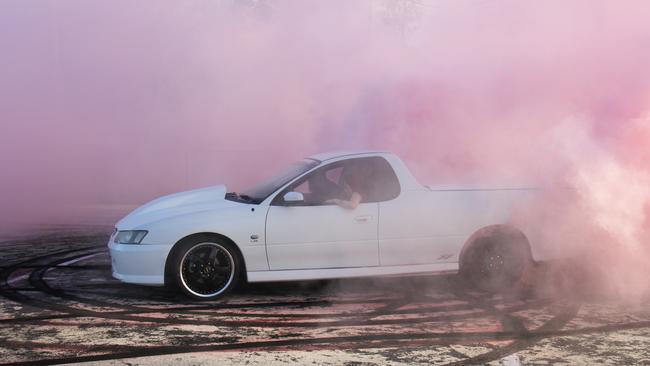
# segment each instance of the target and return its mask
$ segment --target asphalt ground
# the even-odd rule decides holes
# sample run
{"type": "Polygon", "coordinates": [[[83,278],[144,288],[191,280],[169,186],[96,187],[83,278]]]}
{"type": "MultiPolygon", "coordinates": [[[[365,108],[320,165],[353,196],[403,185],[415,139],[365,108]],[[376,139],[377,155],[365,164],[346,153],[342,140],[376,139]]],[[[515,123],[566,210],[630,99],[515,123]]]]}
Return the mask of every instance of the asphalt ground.
{"type": "Polygon", "coordinates": [[[78,228],[58,227],[7,238],[0,242],[0,365],[44,365],[88,362],[92,364],[230,364],[265,365],[298,364],[332,365],[497,364],[650,364],[650,296],[643,294],[633,301],[592,296],[582,281],[585,275],[572,263],[538,264],[532,274],[534,286],[522,286],[495,294],[477,292],[466,285],[455,275],[396,278],[359,279],[323,282],[298,282],[243,285],[225,299],[207,302],[197,302],[161,288],[123,284],[111,277],[109,257],[106,244],[111,227],[87,226],[78,228]]]}

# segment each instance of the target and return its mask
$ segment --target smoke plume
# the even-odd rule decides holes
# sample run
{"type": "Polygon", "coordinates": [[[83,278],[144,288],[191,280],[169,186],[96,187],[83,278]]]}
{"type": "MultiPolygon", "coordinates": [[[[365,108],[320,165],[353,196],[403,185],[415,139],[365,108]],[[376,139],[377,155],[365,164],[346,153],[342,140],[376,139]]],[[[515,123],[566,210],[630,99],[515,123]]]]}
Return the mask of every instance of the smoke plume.
{"type": "Polygon", "coordinates": [[[648,266],[650,102],[650,27],[648,2],[584,0],[529,2],[510,0],[496,2],[455,0],[261,1],[44,0],[37,3],[8,0],[0,8],[0,226],[7,231],[20,222],[77,221],[79,207],[122,207],[143,202],[161,194],[224,182],[232,189],[239,189],[304,155],[325,150],[363,148],[392,150],[406,160],[423,183],[477,180],[552,187],[538,211],[538,227],[555,250],[589,254],[599,266],[612,266],[610,275],[635,288],[648,285],[638,270],[648,266]]]}

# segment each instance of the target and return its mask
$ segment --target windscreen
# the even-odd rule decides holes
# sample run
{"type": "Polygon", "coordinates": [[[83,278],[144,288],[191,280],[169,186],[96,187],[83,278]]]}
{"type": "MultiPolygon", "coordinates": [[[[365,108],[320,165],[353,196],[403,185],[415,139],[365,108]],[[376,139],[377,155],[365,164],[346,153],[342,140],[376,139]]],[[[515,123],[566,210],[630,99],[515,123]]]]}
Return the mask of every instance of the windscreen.
{"type": "Polygon", "coordinates": [[[262,202],[264,199],[290,181],[308,171],[319,164],[319,161],[311,159],[306,159],[299,161],[292,164],[279,174],[264,180],[254,186],[243,191],[241,195],[249,196],[253,202],[258,203],[262,202]]]}

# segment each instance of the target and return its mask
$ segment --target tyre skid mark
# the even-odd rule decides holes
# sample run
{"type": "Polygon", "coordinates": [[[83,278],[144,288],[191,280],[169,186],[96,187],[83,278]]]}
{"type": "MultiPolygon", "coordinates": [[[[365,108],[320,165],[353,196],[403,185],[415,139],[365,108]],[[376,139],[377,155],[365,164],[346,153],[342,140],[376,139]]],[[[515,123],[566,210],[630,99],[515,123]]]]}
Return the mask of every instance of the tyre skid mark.
{"type": "MultiPolygon", "coordinates": [[[[544,338],[606,332],[624,329],[636,329],[650,327],[650,322],[633,323],[571,330],[550,330],[534,331],[524,337],[512,332],[421,333],[416,333],[401,335],[392,333],[373,335],[280,340],[247,342],[223,344],[212,344],[192,346],[148,346],[144,347],[130,346],[115,346],[116,353],[75,357],[54,358],[32,361],[2,363],[1,365],[51,365],[67,363],[109,360],[125,358],[204,352],[228,351],[301,350],[353,349],[379,347],[393,347],[401,345],[431,345],[465,344],[483,341],[502,341],[515,340],[515,342],[482,355],[450,363],[448,365],[478,364],[492,361],[518,351],[523,342],[529,342],[538,341],[544,338]],[[307,348],[302,346],[312,346],[307,348]]],[[[559,322],[565,322],[564,317],[569,317],[571,313],[560,314],[557,318],[559,322]]]]}
{"type": "MultiPolygon", "coordinates": [[[[146,323],[169,324],[205,325],[226,327],[230,326],[235,327],[301,327],[310,328],[327,326],[332,327],[366,326],[373,325],[409,324],[461,320],[481,314],[471,314],[444,316],[401,319],[372,320],[372,318],[385,314],[392,309],[404,305],[409,302],[405,300],[399,300],[384,306],[377,312],[366,315],[366,319],[329,321],[295,322],[290,323],[279,321],[226,321],[168,318],[160,318],[137,316],[107,312],[97,312],[92,310],[69,307],[60,304],[54,305],[50,304],[50,310],[55,310],[75,314],[81,317],[90,317],[107,318],[117,320],[141,321],[146,323]]],[[[115,304],[95,300],[81,299],[80,297],[68,295],[64,291],[52,289],[41,277],[49,269],[60,263],[68,262],[77,258],[82,258],[87,256],[83,254],[76,257],[56,260],[49,265],[42,266],[30,274],[29,278],[30,282],[35,288],[53,296],[69,300],[73,300],[101,307],[115,307],[115,304]]],[[[140,310],[137,306],[120,305],[120,307],[136,312],[140,310]]]]}
{"type": "MultiPolygon", "coordinates": [[[[3,344],[28,349],[47,349],[78,350],[89,353],[101,353],[83,356],[57,357],[2,364],[7,365],[41,364],[45,365],[75,362],[108,360],[122,358],[214,351],[255,350],[327,349],[331,347],[349,349],[376,347],[393,347],[403,345],[446,345],[473,342],[510,342],[505,345],[475,357],[465,359],[450,364],[482,363],[492,361],[521,350],[540,340],[551,337],[597,333],[650,327],[650,321],[644,321],[567,330],[561,329],[578,314],[579,305],[570,306],[534,330],[528,330],[520,318],[511,314],[516,311],[547,306],[553,302],[546,300],[539,300],[497,308],[498,301],[487,300],[459,291],[450,291],[454,301],[460,299],[462,303],[454,305],[438,305],[399,309],[415,302],[423,302],[423,297],[416,298],[409,294],[395,298],[336,300],[309,299],[302,301],[282,301],[175,306],[156,308],[90,299],[72,294],[84,290],[74,291],[51,287],[43,277],[47,272],[59,269],[82,271],[107,269],[106,265],[72,265],[76,259],[103,254],[96,245],[77,249],[57,251],[29,259],[16,264],[0,267],[0,295],[20,304],[60,314],[21,317],[13,319],[0,319],[0,325],[31,323],[70,326],[79,325],[65,320],[90,317],[109,321],[91,326],[126,326],[147,327],[151,325],[210,325],[224,327],[260,327],[286,329],[300,329],[354,327],[378,327],[379,333],[371,334],[325,337],[311,337],[302,333],[295,334],[296,338],[213,344],[148,346],[50,344],[45,342],[22,342],[3,340],[3,344]],[[422,326],[427,324],[471,319],[476,317],[495,318],[501,325],[502,332],[410,332],[407,327],[404,332],[381,332],[381,326],[422,326]],[[290,313],[285,310],[297,308],[330,307],[340,304],[379,304],[377,308],[361,313],[290,313]],[[284,321],[270,320],[210,320],[149,317],[142,314],[164,314],[169,315],[285,319],[284,321]],[[19,270],[31,270],[27,276],[33,288],[11,287],[11,274],[19,270]],[[79,305],[112,308],[117,311],[102,312],[49,301],[52,296],[79,305]],[[258,314],[242,311],[244,309],[261,309],[269,308],[282,308],[285,313],[269,314],[258,314]],[[437,312],[443,315],[390,319],[376,319],[383,316],[429,314],[437,312]],[[24,294],[23,292],[47,295],[46,300],[24,294]],[[478,310],[470,313],[448,315],[443,312],[463,311],[478,310]],[[209,314],[199,313],[210,310],[228,310],[209,314]],[[332,321],[317,321],[330,318],[345,318],[332,321]],[[86,251],[72,257],[68,255],[86,251]],[[35,264],[47,260],[47,264],[35,264]],[[304,319],[312,321],[295,321],[304,319]]],[[[429,299],[436,302],[442,299],[429,299]]]]}

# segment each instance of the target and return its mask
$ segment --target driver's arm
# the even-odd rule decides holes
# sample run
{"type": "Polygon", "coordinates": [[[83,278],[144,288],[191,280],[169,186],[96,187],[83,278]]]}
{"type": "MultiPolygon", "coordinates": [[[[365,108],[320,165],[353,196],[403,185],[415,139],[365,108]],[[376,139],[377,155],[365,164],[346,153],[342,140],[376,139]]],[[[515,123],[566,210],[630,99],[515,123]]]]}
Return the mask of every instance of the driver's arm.
{"type": "Polygon", "coordinates": [[[360,194],[356,192],[353,192],[349,200],[344,200],[336,198],[325,201],[325,203],[335,204],[341,207],[348,209],[355,209],[361,202],[362,198],[360,194]]]}

